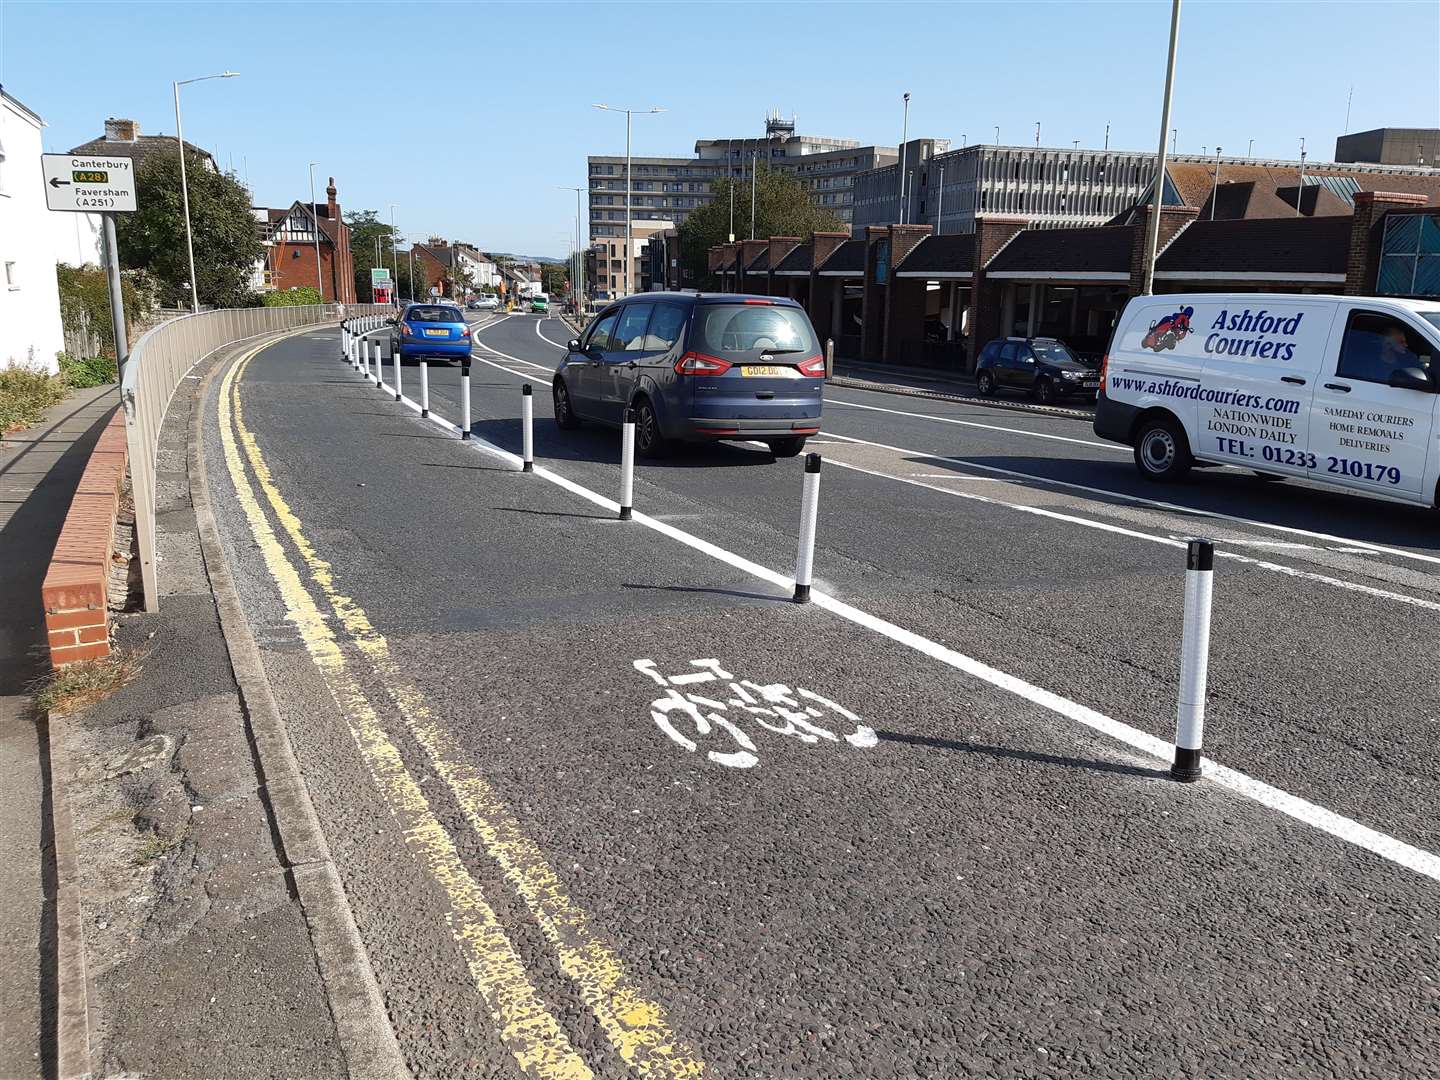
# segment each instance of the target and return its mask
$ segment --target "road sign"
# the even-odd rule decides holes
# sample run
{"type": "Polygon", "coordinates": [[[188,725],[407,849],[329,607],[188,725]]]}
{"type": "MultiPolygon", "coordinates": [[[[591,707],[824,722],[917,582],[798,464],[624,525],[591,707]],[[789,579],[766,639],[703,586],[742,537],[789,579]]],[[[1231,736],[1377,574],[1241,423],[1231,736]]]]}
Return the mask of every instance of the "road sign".
{"type": "Polygon", "coordinates": [[[390,281],[390,269],[381,267],[383,268],[372,268],[370,272],[373,287],[387,286],[390,281]]]}
{"type": "Polygon", "coordinates": [[[441,294],[441,289],[437,286],[431,286],[429,290],[429,294],[433,297],[439,297],[441,294]]]}
{"type": "Polygon", "coordinates": [[[42,167],[48,209],[55,211],[90,213],[107,212],[132,212],[137,209],[133,162],[128,157],[60,154],[43,154],[42,167]]]}

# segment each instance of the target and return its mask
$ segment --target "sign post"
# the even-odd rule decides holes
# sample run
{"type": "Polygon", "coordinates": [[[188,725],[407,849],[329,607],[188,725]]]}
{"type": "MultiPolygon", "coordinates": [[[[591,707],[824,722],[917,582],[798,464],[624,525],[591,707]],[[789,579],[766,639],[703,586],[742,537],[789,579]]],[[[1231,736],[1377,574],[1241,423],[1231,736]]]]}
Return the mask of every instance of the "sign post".
{"type": "Polygon", "coordinates": [[[393,286],[390,269],[383,267],[371,268],[372,296],[375,304],[388,304],[392,302],[393,296],[393,286]]]}
{"type": "Polygon", "coordinates": [[[52,211],[101,214],[103,222],[103,257],[106,265],[117,365],[117,382],[122,379],[129,352],[115,225],[115,214],[137,210],[133,161],[125,157],[54,154],[42,154],[42,172],[48,209],[52,211]]]}

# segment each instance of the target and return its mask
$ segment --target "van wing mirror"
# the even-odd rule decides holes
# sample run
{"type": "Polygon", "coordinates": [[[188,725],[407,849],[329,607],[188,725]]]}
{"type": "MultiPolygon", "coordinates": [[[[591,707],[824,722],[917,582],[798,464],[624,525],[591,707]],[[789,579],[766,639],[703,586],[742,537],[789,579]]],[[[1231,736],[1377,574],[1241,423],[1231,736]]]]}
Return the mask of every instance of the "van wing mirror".
{"type": "Polygon", "coordinates": [[[1430,391],[1435,388],[1434,383],[1429,373],[1423,368],[1416,366],[1411,366],[1392,371],[1387,384],[1391,387],[1426,391],[1430,391]]]}

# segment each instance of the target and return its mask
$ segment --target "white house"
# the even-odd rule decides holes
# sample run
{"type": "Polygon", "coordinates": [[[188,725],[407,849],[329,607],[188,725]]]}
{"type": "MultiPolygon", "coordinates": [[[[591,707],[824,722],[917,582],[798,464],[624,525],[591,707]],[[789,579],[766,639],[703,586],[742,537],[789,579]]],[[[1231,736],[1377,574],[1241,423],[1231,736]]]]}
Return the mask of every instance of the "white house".
{"type": "MultiPolygon", "coordinates": [[[[11,363],[37,365],[53,372],[58,370],[57,355],[64,348],[56,270],[58,239],[64,232],[53,218],[72,216],[49,212],[46,207],[41,166],[43,119],[14,98],[0,89],[0,367],[11,363]]],[[[74,244],[78,255],[80,242],[77,238],[74,244]]]]}
{"type": "Polygon", "coordinates": [[[483,253],[469,245],[457,242],[452,248],[463,270],[469,273],[473,289],[489,288],[493,290],[499,287],[500,277],[498,266],[483,253]]]}

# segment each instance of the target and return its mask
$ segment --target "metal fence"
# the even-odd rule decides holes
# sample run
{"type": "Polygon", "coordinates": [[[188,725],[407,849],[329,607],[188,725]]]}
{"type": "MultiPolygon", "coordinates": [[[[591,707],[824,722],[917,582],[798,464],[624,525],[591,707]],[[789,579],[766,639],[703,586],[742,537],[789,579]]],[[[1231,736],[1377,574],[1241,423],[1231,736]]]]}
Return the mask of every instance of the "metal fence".
{"type": "MultiPolygon", "coordinates": [[[[156,461],[159,433],[176,388],[197,362],[223,346],[262,335],[340,319],[342,312],[338,304],[308,306],[223,309],[186,315],[162,323],[146,332],[131,351],[123,376],[121,390],[126,416],[128,454],[136,512],[136,526],[146,610],[156,610],[159,598],[155,549],[156,461]]],[[[392,311],[388,305],[349,305],[342,313],[348,316],[392,311]]]]}

